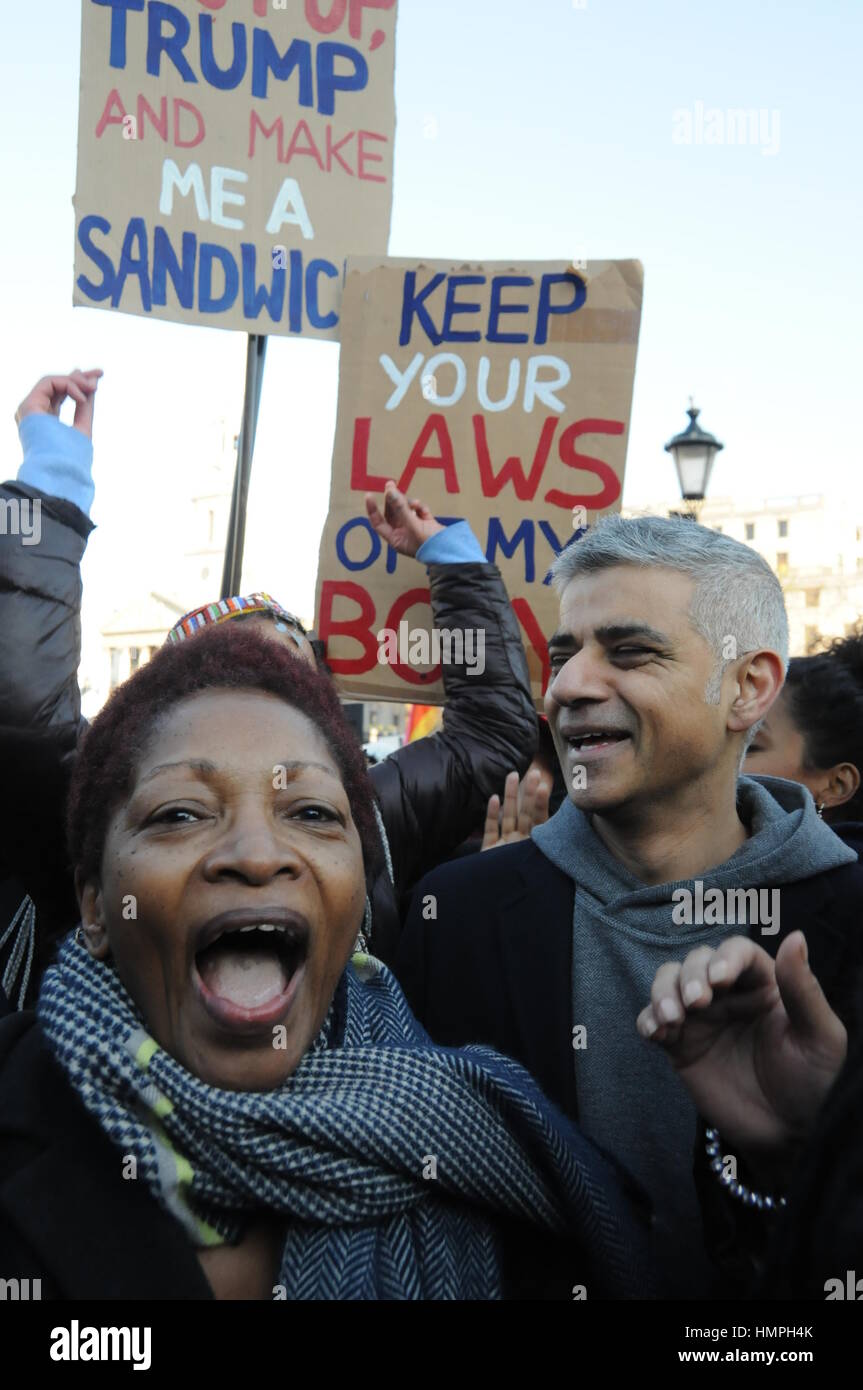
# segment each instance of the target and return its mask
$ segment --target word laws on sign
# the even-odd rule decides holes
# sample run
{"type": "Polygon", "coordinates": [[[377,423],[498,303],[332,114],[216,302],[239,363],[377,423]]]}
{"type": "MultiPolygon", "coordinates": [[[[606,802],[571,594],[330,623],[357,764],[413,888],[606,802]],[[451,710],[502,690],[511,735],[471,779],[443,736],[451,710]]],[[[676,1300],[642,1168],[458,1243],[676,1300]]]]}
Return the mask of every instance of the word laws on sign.
{"type": "Polygon", "coordinates": [[[545,263],[460,265],[447,262],[349,258],[342,307],[339,401],[329,514],[321,541],[315,622],[342,691],[355,697],[412,700],[443,703],[441,668],[378,660],[378,631],[432,627],[430,593],[416,564],[382,543],[365,515],[364,493],[382,493],[387,479],[424,501],[443,524],[468,520],[489,562],[499,566],[519,622],[538,706],[548,678],[547,638],[557,625],[558,608],[549,570],[558,552],[582,533],[579,527],[620,508],[643,291],[642,265],[635,260],[545,263]]]}
{"type": "Polygon", "coordinates": [[[392,198],[396,0],[83,0],[74,303],[156,318],[268,334],[337,338],[344,265],[347,253],[382,254],[387,248],[392,198]]]}

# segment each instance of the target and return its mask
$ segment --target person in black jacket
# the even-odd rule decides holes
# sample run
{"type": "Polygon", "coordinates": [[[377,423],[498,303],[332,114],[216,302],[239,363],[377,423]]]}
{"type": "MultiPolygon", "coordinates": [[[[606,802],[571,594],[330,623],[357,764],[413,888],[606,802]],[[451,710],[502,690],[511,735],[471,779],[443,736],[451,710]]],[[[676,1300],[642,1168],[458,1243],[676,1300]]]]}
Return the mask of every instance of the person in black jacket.
{"type": "Polygon", "coordinates": [[[550,1097],[633,1172],[650,1193],[656,1207],[655,1258],[669,1296],[708,1296],[715,1277],[701,1228],[701,1210],[692,1169],[697,1110],[659,1055],[639,1039],[634,1023],[659,967],[694,949],[708,950],[746,929],[770,955],[797,928],[805,933],[813,969],[852,1038],[863,958],[860,912],[863,876],[857,853],[818,818],[810,793],[796,782],[738,777],[746,741],[782,687],[788,640],[782,590],[766,563],[747,547],[685,520],[611,518],[563,553],[556,564],[562,618],[549,644],[552,677],[545,704],[570,793],[558,812],[524,842],[437,869],[417,885],[394,967],[414,1011],[434,1038],[445,1045],[484,1042],[524,1063],[550,1097]]]}
{"type": "Polygon", "coordinates": [[[703,950],[661,967],[637,1024],[642,1037],[663,1049],[707,1124],[698,1158],[706,1216],[721,1243],[722,1260],[732,1277],[749,1274],[741,1289],[755,1298],[831,1300],[863,1297],[863,1203],[863,1032],[848,1055],[847,1030],[828,1002],[810,966],[805,935],[798,931],[785,937],[774,959],[750,938],[733,937],[716,950],[703,950]],[[675,1005],[677,1023],[664,1022],[662,1007],[666,999],[675,1005]]]}
{"type": "Polygon", "coordinates": [[[547,1102],[522,1068],[484,1048],[461,1053],[435,1047],[413,1019],[391,971],[354,944],[382,853],[365,762],[328,679],[249,626],[228,623],[161,651],[114,693],[82,740],[71,783],[67,826],[82,925],[65,937],[41,984],[37,1009],[0,1018],[0,1278],[38,1284],[40,1298],[465,1299],[519,1297],[635,1297],[644,1291],[644,1217],[625,1177],[547,1102]]]}
{"type": "MultiPolygon", "coordinates": [[[[36,905],[36,963],[27,997],[31,1001],[54,938],[76,908],[59,832],[63,792],[83,725],[76,675],[80,654],[81,559],[90,530],[92,398],[100,373],[74,373],[68,377],[43,378],[17,412],[26,456],[18,482],[0,487],[0,498],[39,500],[42,518],[41,544],[27,547],[19,535],[0,534],[0,752],[4,765],[21,765],[35,746],[39,755],[0,812],[0,942],[28,892],[36,905]],[[77,401],[75,426],[66,428],[56,416],[67,393],[77,401]]],[[[482,818],[490,796],[499,790],[510,770],[524,771],[536,747],[536,719],[518,625],[497,567],[487,563],[466,522],[441,527],[418,500],[407,501],[393,485],[387,488],[384,514],[367,498],[368,515],[384,540],[404,554],[428,560],[433,618],[437,628],[483,630],[486,662],[481,673],[453,663],[443,667],[446,704],[440,731],[400,749],[371,771],[389,850],[391,869],[383,863],[373,894],[376,954],[390,960],[397,945],[405,896],[421,875],[452,852],[482,818]]],[[[15,998],[19,997],[20,970],[15,978],[15,998]]]]}
{"type": "Polygon", "coordinates": [[[65,791],[82,725],[77,670],[80,654],[81,561],[92,526],[88,514],[94,491],[91,477],[93,413],[100,369],[42,378],[15,412],[25,458],[17,480],[0,486],[0,504],[9,514],[22,508],[38,520],[38,533],[8,525],[0,531],[0,758],[6,792],[0,812],[0,998],[4,984],[18,1006],[35,997],[35,982],[50,954],[53,935],[75,912],[75,898],[67,866],[63,829],[65,791]],[[70,428],[59,421],[59,412],[66,399],[74,401],[74,423],[70,428]]]}

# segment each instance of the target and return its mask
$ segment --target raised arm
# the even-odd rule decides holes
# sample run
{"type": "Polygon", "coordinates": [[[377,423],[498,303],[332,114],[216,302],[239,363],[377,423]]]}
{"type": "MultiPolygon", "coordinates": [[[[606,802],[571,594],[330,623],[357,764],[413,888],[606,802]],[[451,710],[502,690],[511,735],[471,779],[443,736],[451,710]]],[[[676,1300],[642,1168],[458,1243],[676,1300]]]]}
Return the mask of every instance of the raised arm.
{"type": "Polygon", "coordinates": [[[484,637],[484,668],[471,671],[466,664],[443,664],[446,700],[441,731],[403,747],[371,770],[391,848],[397,892],[404,893],[424,874],[452,852],[483,820],[489,797],[500,789],[509,771],[523,773],[535,751],[537,723],[531,697],[527,665],[517,623],[498,569],[487,563],[466,521],[443,528],[419,500],[406,499],[392,482],[386,488],[383,514],[370,494],[366,500],[370,520],[387,544],[428,564],[434,625],[439,629],[475,631],[484,637]]]}
{"type": "MultiPolygon", "coordinates": [[[[51,936],[74,921],[75,900],[66,863],[63,827],[66,781],[81,730],[80,698],[77,678],[80,650],[81,559],[92,527],[88,515],[93,494],[91,436],[94,398],[100,371],[41,378],[15,413],[25,457],[16,479],[0,486],[0,765],[6,777],[0,817],[0,937],[6,937],[0,956],[0,980],[19,962],[20,937],[31,911],[28,898],[36,904],[36,957],[26,1001],[31,1003],[36,982],[50,950],[51,936]],[[66,427],[57,417],[66,398],[75,401],[74,425],[66,427]],[[15,919],[20,927],[10,940],[8,928],[15,919]]],[[[15,1002],[19,1002],[18,983],[27,978],[27,966],[14,970],[15,1002]]]]}
{"type": "Polygon", "coordinates": [[[92,526],[88,515],[93,496],[91,436],[94,398],[100,371],[41,378],[15,413],[25,457],[16,479],[0,486],[0,499],[6,524],[0,528],[0,725],[23,729],[76,727],[80,720],[80,699],[77,681],[81,639],[80,627],[81,583],[79,567],[92,526]],[[75,423],[68,427],[59,420],[59,410],[66,397],[75,401],[75,423]]]}

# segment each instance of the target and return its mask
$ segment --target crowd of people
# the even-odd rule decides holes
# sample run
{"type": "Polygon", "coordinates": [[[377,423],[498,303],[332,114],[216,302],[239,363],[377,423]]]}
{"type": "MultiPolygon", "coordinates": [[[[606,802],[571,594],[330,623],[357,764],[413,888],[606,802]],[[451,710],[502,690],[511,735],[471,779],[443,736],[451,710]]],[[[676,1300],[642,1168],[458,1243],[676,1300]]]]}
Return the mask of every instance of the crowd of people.
{"type": "Polygon", "coordinates": [[[381,540],[427,566],[434,625],[485,632],[483,673],[445,664],[443,727],[368,769],[320,647],[290,610],[265,593],[218,598],[184,616],[149,662],[115,690],[90,725],[80,716],[80,563],[91,531],[93,409],[101,372],[42,378],[18,408],[23,463],[0,502],[40,504],[38,545],[8,526],[0,534],[0,757],[7,776],[0,837],[0,1275],[42,1280],[43,1297],[281,1299],[818,1298],[860,1260],[863,1237],[863,964],[861,834],[863,639],[849,636],[820,655],[791,659],[782,587],[764,560],[745,545],[684,519],[606,517],[560,553],[553,569],[560,605],[542,717],[536,717],[520,633],[502,580],[464,521],[445,526],[393,484],[365,505],[381,540]],[[71,397],[74,423],[58,418],[71,397]]]}

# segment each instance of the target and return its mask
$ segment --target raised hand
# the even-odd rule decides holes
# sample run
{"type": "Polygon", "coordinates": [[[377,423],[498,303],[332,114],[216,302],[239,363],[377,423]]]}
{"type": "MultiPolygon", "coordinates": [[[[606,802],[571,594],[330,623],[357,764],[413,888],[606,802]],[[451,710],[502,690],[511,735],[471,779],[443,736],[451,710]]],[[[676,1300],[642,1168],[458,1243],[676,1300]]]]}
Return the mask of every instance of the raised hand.
{"type": "Polygon", "coordinates": [[[366,509],[370,522],[381,539],[401,554],[413,557],[423,542],[445,528],[434,517],[427,506],[418,499],[407,498],[398,488],[394,481],[388,481],[385,486],[384,499],[384,509],[382,513],[373,494],[365,494],[366,509]]]}
{"type": "Polygon", "coordinates": [[[508,774],[505,784],[502,814],[500,797],[496,794],[489,799],[481,849],[483,851],[528,838],[534,826],[541,824],[548,819],[549,800],[552,788],[551,779],[537,768],[531,768],[520,782],[517,771],[508,774]]]}
{"type": "Polygon", "coordinates": [[[808,953],[803,932],[796,931],[782,941],[775,963],[765,950],[745,936],[730,937],[717,949],[704,946],[692,951],[682,963],[670,962],[660,967],[653,982],[650,1004],[638,1015],[637,1027],[643,1037],[663,1047],[703,1117],[721,1132],[723,1139],[754,1152],[776,1150],[805,1138],[844,1061],[847,1048],[846,1029],[828,1003],[808,963],[808,953]]]}
{"type": "Polygon", "coordinates": [[[29,414],[52,414],[59,417],[60,410],[67,397],[75,401],[73,426],[88,438],[92,438],[92,429],[95,395],[102,372],[99,368],[82,371],[76,369],[68,375],[50,375],[40,379],[21,403],[15,415],[16,425],[29,414]]]}

